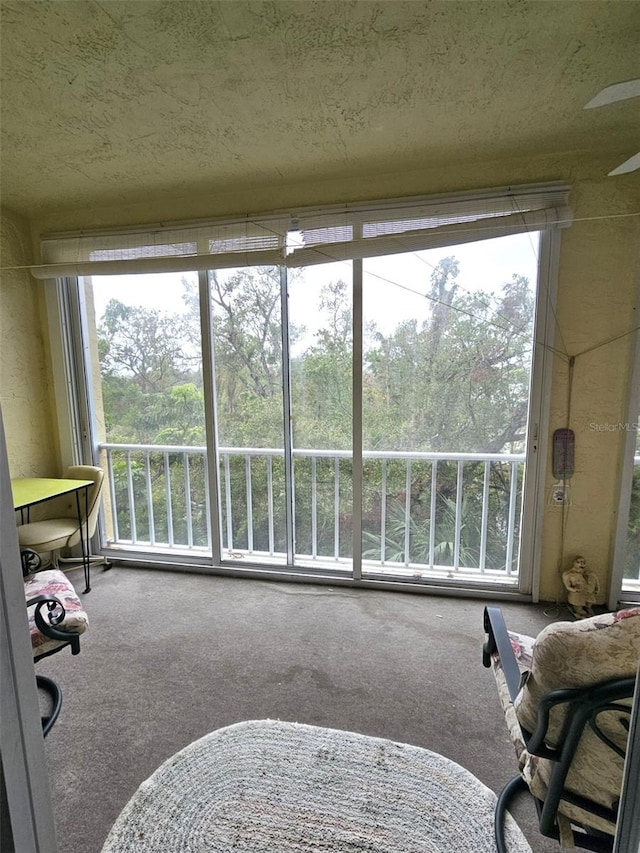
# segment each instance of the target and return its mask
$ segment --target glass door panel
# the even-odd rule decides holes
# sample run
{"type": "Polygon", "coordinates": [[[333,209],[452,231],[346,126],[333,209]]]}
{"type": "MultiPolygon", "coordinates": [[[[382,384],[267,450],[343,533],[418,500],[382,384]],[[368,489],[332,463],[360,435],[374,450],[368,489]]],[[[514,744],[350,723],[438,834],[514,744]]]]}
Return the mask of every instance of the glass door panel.
{"type": "Polygon", "coordinates": [[[364,260],[363,272],[364,352],[363,365],[363,574],[517,582],[519,536],[535,313],[538,254],[538,234],[507,237],[453,247],[364,260]]]}
{"type": "Polygon", "coordinates": [[[295,544],[294,563],[350,571],[353,553],[352,486],[352,344],[352,262],[340,262],[305,268],[288,273],[291,375],[292,440],[295,544]]]}
{"type": "Polygon", "coordinates": [[[633,462],[633,473],[628,524],[624,560],[622,590],[629,592],[640,593],[640,415],[636,423],[629,426],[636,430],[636,444],[633,462]]]}
{"type": "MultiPolygon", "coordinates": [[[[198,274],[98,277],[83,280],[94,418],[110,486],[105,516],[109,546],[212,557],[210,518],[220,518],[220,552],[225,563],[308,568],[351,573],[354,554],[353,433],[353,263],[348,261],[288,270],[278,267],[241,268],[208,272],[213,358],[213,410],[220,504],[213,506],[208,481],[198,274]],[[290,410],[291,460],[286,459],[285,413],[290,410]],[[283,312],[284,275],[289,299],[283,312]]],[[[539,234],[528,234],[433,250],[363,260],[362,467],[362,574],[366,577],[453,579],[517,584],[536,296],[539,234]]],[[[631,500],[630,546],[637,579],[631,500]]]]}
{"type": "Polygon", "coordinates": [[[280,268],[276,267],[249,267],[209,272],[209,281],[212,312],[216,413],[221,512],[222,556],[224,560],[259,562],[278,565],[286,563],[287,549],[285,515],[286,497],[285,482],[282,349],[281,292],[280,268]]]}
{"type": "Polygon", "coordinates": [[[84,278],[80,282],[87,328],[86,342],[89,352],[90,391],[94,425],[101,457],[110,483],[105,495],[106,545],[128,549],[210,554],[211,540],[209,524],[204,405],[197,275],[188,273],[84,278]]]}

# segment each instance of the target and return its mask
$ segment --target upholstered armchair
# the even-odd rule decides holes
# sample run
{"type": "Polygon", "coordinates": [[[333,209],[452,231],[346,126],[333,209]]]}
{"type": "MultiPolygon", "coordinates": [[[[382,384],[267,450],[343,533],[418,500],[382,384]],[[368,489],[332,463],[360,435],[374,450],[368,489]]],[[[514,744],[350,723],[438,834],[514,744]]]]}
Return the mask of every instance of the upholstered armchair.
{"type": "Polygon", "coordinates": [[[503,788],[496,809],[496,840],[499,853],[505,853],[503,826],[507,805],[518,790],[527,789],[533,795],[538,811],[541,834],[558,839],[563,846],[577,846],[596,851],[610,851],[613,845],[622,782],[631,708],[640,656],[640,606],[573,622],[559,622],[549,625],[535,638],[507,630],[500,608],[485,608],[484,626],[488,636],[483,653],[483,664],[493,670],[508,732],[515,749],[520,773],[503,788]]]}

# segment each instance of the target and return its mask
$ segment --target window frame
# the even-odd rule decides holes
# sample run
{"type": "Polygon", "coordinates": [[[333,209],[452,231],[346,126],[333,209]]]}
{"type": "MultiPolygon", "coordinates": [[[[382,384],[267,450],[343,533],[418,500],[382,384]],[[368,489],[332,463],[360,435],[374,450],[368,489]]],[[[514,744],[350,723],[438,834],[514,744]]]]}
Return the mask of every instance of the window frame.
{"type": "MultiPolygon", "coordinates": [[[[540,578],[541,548],[540,526],[543,518],[550,400],[555,322],[555,312],[561,232],[568,220],[554,221],[553,216],[546,227],[537,229],[540,233],[531,384],[529,402],[528,435],[523,504],[521,513],[518,585],[509,587],[495,583],[444,586],[441,582],[422,582],[419,588],[467,594],[517,596],[537,601],[540,578]]],[[[86,361],[88,347],[86,338],[87,332],[82,310],[82,284],[76,276],[57,280],[53,288],[46,287],[52,347],[62,358],[54,356],[56,400],[66,400],[66,406],[58,405],[58,421],[64,464],[70,464],[86,459],[98,460],[99,453],[90,402],[91,393],[86,361]]],[[[224,560],[221,547],[221,512],[215,429],[215,400],[209,391],[205,409],[211,505],[210,526],[212,537],[212,558],[187,561],[205,570],[268,574],[280,578],[307,576],[309,580],[317,579],[317,573],[293,563],[293,553],[287,553],[287,565],[279,568],[245,564],[246,569],[224,560]]],[[[354,490],[362,480],[362,304],[362,260],[354,257],[352,283],[354,303],[353,395],[354,413],[352,450],[354,457],[354,490]]],[[[205,386],[213,388],[214,364],[214,353],[207,273],[202,270],[199,274],[201,327],[205,386]]],[[[354,558],[349,582],[370,586],[411,588],[411,581],[362,579],[361,552],[361,491],[357,490],[358,498],[354,500],[354,558]]],[[[186,560],[176,555],[163,555],[154,563],[171,566],[185,565],[186,560]]],[[[111,555],[139,562],[142,555],[119,550],[111,555]]],[[[449,195],[448,208],[462,197],[468,202],[475,194],[449,195]]],[[[283,290],[286,294],[287,262],[280,264],[283,290]]],[[[476,194],[477,206],[490,196],[490,191],[476,194]]],[[[282,304],[283,331],[286,327],[287,304],[283,297],[282,304]]],[[[403,200],[385,203],[398,209],[403,200]]],[[[288,341],[283,337],[283,351],[288,351],[288,341]]],[[[566,193],[567,187],[557,187],[557,193],[566,193]]],[[[254,261],[247,252],[247,263],[253,265],[254,261]]],[[[408,205],[416,200],[406,199],[408,205]]]]}

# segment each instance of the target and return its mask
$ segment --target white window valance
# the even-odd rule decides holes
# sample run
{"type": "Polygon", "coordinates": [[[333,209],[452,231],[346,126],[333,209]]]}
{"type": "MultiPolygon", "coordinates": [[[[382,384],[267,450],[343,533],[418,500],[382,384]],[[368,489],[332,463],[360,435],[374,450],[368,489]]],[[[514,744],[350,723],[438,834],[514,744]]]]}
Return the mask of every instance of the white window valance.
{"type": "Polygon", "coordinates": [[[567,227],[571,222],[571,212],[567,205],[569,188],[554,183],[444,196],[410,198],[318,208],[305,208],[255,217],[149,226],[141,228],[42,236],[41,263],[31,268],[32,274],[40,279],[80,276],[184,271],[268,265],[301,266],[434,248],[554,227],[567,227]]]}

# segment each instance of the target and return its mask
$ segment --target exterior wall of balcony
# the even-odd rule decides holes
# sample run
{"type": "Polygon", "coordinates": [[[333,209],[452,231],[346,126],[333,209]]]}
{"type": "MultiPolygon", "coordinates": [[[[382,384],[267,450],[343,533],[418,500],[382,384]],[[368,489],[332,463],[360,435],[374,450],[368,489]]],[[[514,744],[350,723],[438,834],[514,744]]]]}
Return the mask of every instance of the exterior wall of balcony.
{"type": "MultiPolygon", "coordinates": [[[[607,178],[611,158],[588,162],[575,151],[544,160],[522,156],[506,161],[479,164],[472,162],[454,164],[447,170],[375,174],[374,163],[345,179],[258,186],[180,198],[149,199],[137,205],[77,210],[62,209],[31,223],[35,246],[40,232],[113,226],[271,210],[284,207],[454,191],[519,183],[564,180],[574,188],[571,201],[576,220],[571,228],[563,232],[559,279],[557,344],[572,355],[629,331],[637,324],[636,297],[640,229],[633,219],[616,218],[638,211],[637,175],[607,178]]],[[[541,544],[542,552],[540,594],[547,601],[563,595],[559,573],[577,552],[585,555],[591,567],[599,573],[604,602],[610,574],[621,461],[622,433],[593,430],[591,425],[624,421],[632,338],[627,336],[575,359],[570,422],[568,418],[568,374],[566,360],[553,359],[549,437],[556,428],[569,426],[576,431],[576,472],[571,482],[571,503],[563,521],[562,512],[549,506],[547,498],[553,481],[549,446],[541,544]]],[[[50,436],[52,416],[46,413],[46,375],[36,348],[22,342],[21,347],[29,390],[22,405],[33,406],[34,435],[50,436]]],[[[20,449],[19,433],[14,425],[9,450],[19,460],[42,459],[41,471],[51,470],[51,451],[35,456],[20,449]]],[[[31,286],[13,288],[13,309],[28,316],[34,296],[31,286]]],[[[16,346],[13,329],[1,342],[3,362],[16,346]]]]}
{"type": "Polygon", "coordinates": [[[1,213],[1,257],[3,269],[0,286],[0,399],[5,427],[11,476],[55,476],[59,474],[58,455],[58,443],[52,416],[53,402],[50,397],[51,377],[47,359],[46,340],[46,324],[43,301],[43,282],[38,282],[24,269],[5,270],[4,267],[20,267],[32,262],[30,227],[23,218],[4,208],[1,213]]]}

